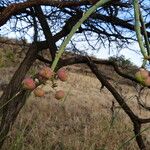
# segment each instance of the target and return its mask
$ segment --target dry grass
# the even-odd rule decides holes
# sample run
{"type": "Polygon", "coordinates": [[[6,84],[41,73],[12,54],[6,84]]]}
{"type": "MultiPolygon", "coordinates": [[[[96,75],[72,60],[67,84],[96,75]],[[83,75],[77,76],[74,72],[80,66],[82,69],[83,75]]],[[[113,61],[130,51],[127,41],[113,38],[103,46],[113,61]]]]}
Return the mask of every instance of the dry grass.
{"type": "MultiPolygon", "coordinates": [[[[98,80],[93,77],[80,74],[73,73],[69,72],[69,80],[65,83],[58,81],[58,85],[57,89],[64,89],[67,93],[65,101],[57,101],[54,97],[54,89],[50,88],[50,83],[43,87],[47,92],[46,96],[43,98],[37,98],[31,95],[27,102],[25,106],[19,115],[6,141],[3,149],[10,150],[52,150],[54,149],[61,150],[116,150],[126,141],[130,139],[133,135],[132,128],[132,124],[128,118],[120,109],[116,109],[116,116],[112,126],[111,124],[112,116],[110,109],[111,103],[114,99],[108,91],[104,88],[100,93],[100,84],[98,80]]],[[[138,148],[134,140],[133,140],[125,146],[124,146],[123,150],[137,150],[138,148]]],[[[132,88],[124,85],[124,90],[121,94],[126,94],[128,98],[135,93],[132,88]]],[[[137,106],[135,102],[135,97],[129,100],[129,104],[133,105],[133,109],[137,110],[137,106]]],[[[147,116],[150,114],[148,113],[144,113],[141,109],[141,112],[137,111],[137,113],[147,116]]],[[[148,135],[146,130],[145,135],[148,135]]],[[[115,86],[119,86],[118,84],[115,86]]]]}
{"type": "MultiPolygon", "coordinates": [[[[51,83],[49,83],[43,87],[47,92],[46,96],[43,98],[37,98],[32,94],[28,99],[26,104],[20,113],[5,142],[3,149],[6,150],[116,150],[125,142],[133,136],[133,131],[132,124],[127,116],[119,106],[111,94],[105,88],[100,92],[101,83],[93,76],[82,72],[77,66],[73,66],[73,71],[69,72],[69,80],[64,83],[57,81],[58,86],[57,89],[64,89],[66,93],[66,97],[64,101],[57,101],[54,97],[54,89],[51,88],[51,83]],[[112,101],[115,101],[115,118],[112,123],[112,114],[111,109],[112,101]]],[[[105,66],[101,66],[100,69],[111,78],[115,79],[115,81],[111,81],[115,87],[122,95],[133,110],[138,115],[145,118],[150,116],[150,112],[146,111],[138,106],[135,96],[137,94],[134,88],[126,84],[119,84],[121,83],[125,83],[126,81],[113,74],[113,69],[105,66]]],[[[7,84],[16,68],[10,66],[16,57],[5,52],[7,46],[0,55],[0,84],[5,81],[7,84]]],[[[138,148],[134,138],[121,149],[126,150],[137,150],[138,148]]],[[[143,101],[150,106],[150,94],[147,89],[143,95],[143,101]]],[[[145,142],[148,148],[150,147],[150,130],[146,130],[143,134],[146,138],[145,142]]],[[[30,74],[34,74],[38,68],[32,68],[29,72],[30,74]]],[[[150,127],[150,123],[142,128],[150,127]]],[[[84,65],[83,68],[87,69],[84,65]]]]}

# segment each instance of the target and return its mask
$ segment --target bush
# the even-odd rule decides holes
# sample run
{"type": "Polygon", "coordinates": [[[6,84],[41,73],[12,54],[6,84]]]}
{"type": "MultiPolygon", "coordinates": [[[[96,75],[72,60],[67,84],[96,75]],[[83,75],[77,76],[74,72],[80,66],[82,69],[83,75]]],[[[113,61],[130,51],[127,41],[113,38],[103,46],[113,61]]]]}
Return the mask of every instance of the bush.
{"type": "Polygon", "coordinates": [[[132,67],[135,67],[135,65],[133,65],[133,63],[128,59],[127,59],[122,55],[118,57],[113,56],[109,57],[109,60],[117,63],[117,65],[123,67],[128,67],[126,66],[130,67],[128,66],[132,67]]]}

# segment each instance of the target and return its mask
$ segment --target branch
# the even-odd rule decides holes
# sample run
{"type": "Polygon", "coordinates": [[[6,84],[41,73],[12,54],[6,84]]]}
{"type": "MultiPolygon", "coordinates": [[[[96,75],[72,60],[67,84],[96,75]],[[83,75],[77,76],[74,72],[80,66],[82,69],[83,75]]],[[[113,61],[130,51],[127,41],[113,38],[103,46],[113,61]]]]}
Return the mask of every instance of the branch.
{"type": "Polygon", "coordinates": [[[99,29],[95,26],[91,24],[88,24],[88,27],[90,27],[90,29],[86,28],[81,28],[80,31],[91,31],[97,33],[99,35],[105,35],[107,38],[114,37],[117,39],[121,39],[124,40],[122,39],[127,40],[129,39],[134,40],[134,39],[130,37],[126,37],[124,36],[119,33],[117,34],[113,33],[109,33],[105,30],[101,30],[99,29]]]}
{"type": "Polygon", "coordinates": [[[52,62],[53,61],[48,60],[43,57],[39,55],[37,55],[37,59],[47,64],[50,64],[51,66],[52,62]]]}
{"type": "MultiPolygon", "coordinates": [[[[125,74],[122,72],[120,70],[118,66],[115,62],[107,60],[94,59],[93,62],[97,64],[104,64],[109,66],[113,66],[114,69],[116,73],[122,77],[131,80],[129,81],[133,81],[140,84],[140,82],[138,81],[133,77],[127,74],[125,74]]],[[[87,58],[85,56],[81,56],[77,55],[78,56],[74,56],[66,59],[61,59],[59,65],[60,66],[64,66],[80,63],[87,63],[87,58]]]]}
{"type": "Polygon", "coordinates": [[[53,71],[55,69],[59,60],[65,49],[67,45],[71,39],[72,37],[79,28],[83,22],[87,20],[92,13],[96,11],[97,8],[105,4],[111,0],[100,0],[102,1],[98,1],[95,5],[90,8],[84,13],[82,17],[75,25],[67,36],[63,43],[61,44],[57,55],[56,56],[53,62],[51,67],[53,71]]]}
{"type": "Polygon", "coordinates": [[[46,41],[47,42],[49,46],[49,50],[52,58],[52,60],[54,60],[57,49],[57,47],[55,41],[54,42],[53,37],[50,29],[46,19],[40,6],[36,6],[35,8],[35,12],[41,25],[44,35],[45,35],[46,41]]]}
{"type": "Polygon", "coordinates": [[[53,0],[33,0],[31,1],[30,1],[19,3],[12,4],[5,8],[1,9],[0,18],[0,26],[4,25],[11,17],[11,16],[16,15],[21,12],[25,10],[27,8],[33,7],[41,5],[50,6],[54,6],[59,8],[70,7],[75,7],[89,4],[89,1],[88,0],[84,0],[76,2],[72,1],[69,2],[65,1],[61,1],[61,2],[58,0],[59,1],[53,0]]]}
{"type": "Polygon", "coordinates": [[[81,19],[83,13],[79,11],[77,11],[75,15],[71,15],[73,16],[71,17],[67,20],[65,25],[63,26],[61,31],[57,33],[56,34],[55,36],[54,34],[54,38],[58,39],[57,40],[62,38],[63,37],[64,37],[69,34],[72,29],[77,22],[81,19]]]}
{"type": "MultiPolygon", "coordinates": [[[[36,59],[37,54],[39,50],[36,44],[34,43],[32,44],[31,44],[25,58],[13,76],[11,80],[7,86],[0,99],[0,104],[1,106],[10,100],[14,95],[20,91],[22,85],[21,84],[27,72],[30,68],[36,59]]],[[[13,124],[20,110],[24,104],[26,99],[26,91],[23,90],[19,95],[15,97],[13,101],[9,102],[3,109],[3,115],[1,120],[0,131],[0,150],[2,146],[7,134],[8,133],[10,128],[13,124]],[[22,96],[23,94],[23,98],[22,96]]]]}
{"type": "Polygon", "coordinates": [[[139,120],[141,124],[143,124],[150,123],[150,118],[142,119],[141,117],[139,120]]]}
{"type": "MultiPolygon", "coordinates": [[[[95,13],[91,15],[90,18],[95,19],[99,19],[112,24],[118,26],[123,27],[121,28],[126,28],[130,30],[135,31],[134,25],[129,23],[128,22],[116,17],[112,16],[108,16],[100,14],[95,13]]],[[[147,32],[148,37],[150,37],[150,32],[147,32]]],[[[144,34],[144,31],[142,31],[142,34],[144,34]]]]}
{"type": "MultiPolygon", "coordinates": [[[[110,66],[112,66],[117,74],[122,77],[128,79],[128,80],[133,81],[139,84],[140,84],[140,82],[134,78],[134,77],[124,73],[120,70],[118,66],[115,62],[107,60],[93,59],[92,61],[96,64],[104,64],[110,66]]],[[[80,64],[82,63],[86,64],[88,62],[86,57],[84,56],[76,55],[69,58],[66,58],[62,57],[59,62],[58,64],[58,68],[60,68],[64,66],[76,64],[80,64]]],[[[37,55],[39,56],[37,57],[39,60],[45,62],[43,63],[51,64],[52,62],[46,59],[41,56],[37,55]]]]}
{"type": "Polygon", "coordinates": [[[100,70],[99,71],[97,67],[89,58],[88,60],[88,65],[92,71],[96,76],[97,78],[102,84],[104,86],[109,90],[119,104],[127,115],[128,115],[132,122],[134,126],[134,131],[136,138],[137,143],[139,147],[141,150],[145,150],[145,146],[144,142],[140,133],[141,127],[141,122],[140,124],[139,119],[130,108],[123,98],[121,96],[116,90],[105,78],[102,74],[100,70]]]}
{"type": "MultiPolygon", "coordinates": [[[[7,7],[0,6],[0,26],[4,25],[11,17],[11,16],[19,14],[27,11],[26,8],[28,8],[43,5],[47,6],[51,6],[59,8],[72,7],[77,7],[87,5],[95,4],[95,2],[98,2],[98,0],[89,0],[71,1],[49,0],[30,0],[32,1],[28,1],[20,3],[16,3],[12,4],[7,7]],[[94,4],[93,2],[91,1],[94,1],[94,4]]],[[[132,6],[128,3],[123,3],[117,0],[111,0],[111,1],[105,4],[104,6],[106,7],[111,5],[115,6],[119,6],[121,8],[125,7],[126,8],[132,6]]]]}

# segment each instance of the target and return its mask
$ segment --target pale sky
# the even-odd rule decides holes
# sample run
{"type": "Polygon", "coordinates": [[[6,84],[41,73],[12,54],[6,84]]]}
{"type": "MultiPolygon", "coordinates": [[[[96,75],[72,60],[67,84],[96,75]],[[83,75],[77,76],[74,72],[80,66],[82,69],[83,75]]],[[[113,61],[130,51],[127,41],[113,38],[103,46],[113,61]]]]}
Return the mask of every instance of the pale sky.
{"type": "MultiPolygon", "coordinates": [[[[119,53],[117,51],[113,51],[111,50],[109,55],[109,50],[104,48],[105,47],[101,47],[101,48],[98,52],[94,51],[93,53],[93,51],[89,51],[89,54],[97,57],[102,59],[106,59],[111,56],[119,56],[124,55],[126,59],[128,59],[134,64],[140,67],[142,64],[142,56],[140,52],[139,54],[139,46],[138,43],[136,43],[130,46],[130,47],[136,51],[138,52],[138,53],[137,53],[126,48],[122,49],[119,53]]],[[[5,37],[14,38],[22,36],[23,35],[19,35],[19,32],[16,32],[16,35],[15,32],[12,32],[13,29],[11,27],[11,30],[7,24],[5,26],[1,27],[0,34],[0,35],[4,36],[3,35],[7,36],[5,37]]],[[[82,50],[83,50],[87,49],[85,50],[92,49],[87,46],[87,43],[83,42],[80,42],[80,44],[77,44],[77,47],[82,50]]],[[[34,34],[33,28],[31,28],[27,31],[29,35],[33,35],[33,32],[34,34]]],[[[28,37],[30,36],[26,35],[25,37],[28,41],[29,38],[28,37]]],[[[93,44],[91,41],[91,45],[95,46],[94,45],[94,41],[93,44]]],[[[24,27],[26,25],[24,24],[23,24],[24,27]]],[[[20,25],[22,28],[22,24],[20,25]]],[[[24,33],[23,37],[25,35],[24,33]]],[[[44,38],[43,39],[44,41],[44,38]]]]}
{"type": "MultiPolygon", "coordinates": [[[[109,52],[109,50],[107,49],[101,48],[103,49],[98,52],[89,51],[89,54],[97,57],[102,59],[106,59],[111,56],[117,56],[115,55],[119,56],[124,55],[125,57],[126,58],[130,60],[134,64],[140,67],[142,64],[142,55],[140,53],[138,43],[134,43],[136,44],[131,45],[132,49],[136,49],[134,50],[138,51],[138,55],[137,53],[126,48],[122,49],[119,53],[119,54],[116,52],[110,51],[110,55],[109,52]]],[[[11,38],[15,38],[19,35],[13,33],[9,33],[11,34],[7,35],[7,36],[11,38]]],[[[83,49],[88,47],[84,44],[86,43],[81,43],[81,46],[84,47],[83,49]]],[[[33,31],[31,30],[30,29],[29,33],[33,34],[33,31]]],[[[79,49],[81,48],[78,45],[79,49]]],[[[2,31],[1,32],[2,34],[2,31]]]]}

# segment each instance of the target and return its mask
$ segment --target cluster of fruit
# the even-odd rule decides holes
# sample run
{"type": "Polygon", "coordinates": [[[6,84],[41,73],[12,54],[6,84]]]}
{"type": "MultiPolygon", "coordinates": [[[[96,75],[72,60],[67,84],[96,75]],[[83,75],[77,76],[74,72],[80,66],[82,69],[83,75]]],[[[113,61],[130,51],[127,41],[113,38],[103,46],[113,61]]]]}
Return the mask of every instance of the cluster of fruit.
{"type": "Polygon", "coordinates": [[[137,73],[136,71],[135,77],[142,85],[146,86],[150,86],[150,76],[149,71],[145,70],[147,69],[142,68],[141,67],[137,73]]]}
{"type": "MultiPolygon", "coordinates": [[[[24,89],[29,90],[35,90],[33,91],[35,95],[36,96],[41,97],[45,95],[45,91],[42,88],[38,87],[39,83],[43,83],[48,80],[52,80],[56,77],[60,79],[60,80],[64,82],[65,81],[67,80],[68,76],[66,69],[62,68],[57,71],[57,73],[54,73],[51,68],[47,67],[43,67],[38,73],[38,77],[35,79],[34,79],[30,77],[25,78],[22,83],[24,89]]],[[[57,90],[55,94],[55,98],[59,100],[63,98],[64,98],[65,94],[63,90],[57,90]]]]}

